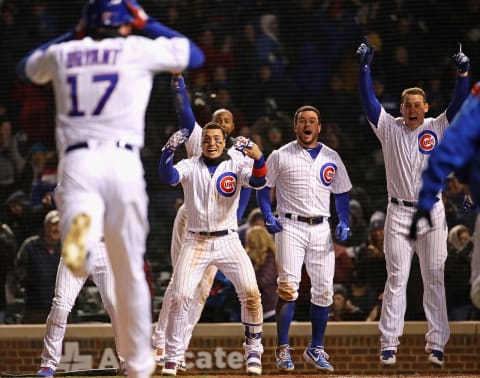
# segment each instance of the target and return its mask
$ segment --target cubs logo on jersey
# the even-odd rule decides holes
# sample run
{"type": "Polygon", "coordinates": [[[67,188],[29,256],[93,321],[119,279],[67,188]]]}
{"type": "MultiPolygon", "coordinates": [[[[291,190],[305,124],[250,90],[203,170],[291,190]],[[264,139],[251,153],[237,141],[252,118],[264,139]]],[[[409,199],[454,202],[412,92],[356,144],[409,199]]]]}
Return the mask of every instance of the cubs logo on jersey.
{"type": "Polygon", "coordinates": [[[330,186],[334,178],[337,168],[337,166],[333,163],[326,163],[321,167],[320,172],[320,178],[322,182],[325,186],[330,186]]]}
{"type": "Polygon", "coordinates": [[[430,130],[426,130],[422,132],[421,132],[418,137],[418,141],[419,151],[424,154],[430,154],[438,143],[438,138],[436,134],[432,131],[430,130]]]}
{"type": "Polygon", "coordinates": [[[226,172],[222,174],[221,174],[217,180],[216,186],[217,190],[220,194],[221,195],[225,197],[230,197],[234,195],[236,191],[237,185],[237,175],[232,172],[226,172]]]}

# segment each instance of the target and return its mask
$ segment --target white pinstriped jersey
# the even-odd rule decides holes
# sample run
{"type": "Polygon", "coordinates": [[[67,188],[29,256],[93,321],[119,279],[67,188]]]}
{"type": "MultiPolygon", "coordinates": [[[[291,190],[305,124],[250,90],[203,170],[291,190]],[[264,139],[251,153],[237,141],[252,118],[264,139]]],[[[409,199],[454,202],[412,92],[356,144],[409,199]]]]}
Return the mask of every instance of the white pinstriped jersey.
{"type": "Polygon", "coordinates": [[[308,217],[319,216],[330,217],[330,193],[338,194],[348,192],[352,186],[345,167],[338,153],[323,144],[317,157],[314,160],[306,149],[299,145],[297,141],[293,141],[272,152],[267,160],[267,186],[276,187],[277,211],[282,217],[286,212],[308,217]]]}
{"type": "Polygon", "coordinates": [[[252,171],[246,160],[229,159],[220,163],[212,177],[202,158],[194,157],[179,162],[175,167],[179,173],[179,182],[183,185],[184,195],[184,200],[188,216],[187,229],[191,231],[215,231],[227,229],[238,230],[236,211],[239,202],[240,186],[248,186],[252,171]]]}
{"type": "Polygon", "coordinates": [[[187,67],[189,59],[189,41],[184,38],[175,38],[169,39],[161,37],[153,40],[139,36],[130,36],[125,38],[109,38],[97,41],[87,37],[81,40],[74,40],[50,46],[45,52],[37,51],[29,57],[26,67],[27,76],[35,83],[42,85],[52,80],[56,95],[56,122],[57,146],[61,152],[69,145],[87,140],[114,141],[123,141],[142,148],[144,141],[144,116],[149,99],[154,75],[159,72],[182,71],[187,67]],[[125,96],[124,93],[134,93],[134,96],[125,96]]]}
{"type": "Polygon", "coordinates": [[[387,189],[389,196],[404,200],[411,201],[417,200],[421,185],[421,174],[426,166],[429,155],[440,141],[446,128],[449,124],[445,111],[436,118],[425,118],[424,123],[414,130],[412,130],[403,124],[403,120],[400,116],[396,118],[389,114],[382,108],[377,127],[371,124],[372,128],[382,145],[382,149],[384,158],[387,182],[387,189]]]}

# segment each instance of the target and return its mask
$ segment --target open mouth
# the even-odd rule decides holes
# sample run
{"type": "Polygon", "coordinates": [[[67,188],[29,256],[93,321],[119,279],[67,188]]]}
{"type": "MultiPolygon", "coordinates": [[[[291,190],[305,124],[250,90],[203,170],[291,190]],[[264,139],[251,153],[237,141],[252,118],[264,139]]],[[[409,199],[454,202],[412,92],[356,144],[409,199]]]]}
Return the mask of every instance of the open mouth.
{"type": "Polygon", "coordinates": [[[307,136],[312,135],[312,130],[308,129],[306,129],[303,131],[304,135],[309,135],[307,136]]]}
{"type": "Polygon", "coordinates": [[[409,121],[413,122],[417,121],[418,117],[416,116],[410,116],[408,117],[409,121]]]}

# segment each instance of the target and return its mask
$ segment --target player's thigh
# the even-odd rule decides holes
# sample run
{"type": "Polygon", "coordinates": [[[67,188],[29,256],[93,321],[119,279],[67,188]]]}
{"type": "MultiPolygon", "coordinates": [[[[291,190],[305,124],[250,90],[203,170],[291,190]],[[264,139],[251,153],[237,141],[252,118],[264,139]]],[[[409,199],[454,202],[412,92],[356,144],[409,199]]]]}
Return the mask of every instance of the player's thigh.
{"type": "Polygon", "coordinates": [[[293,222],[286,221],[283,230],[275,235],[276,253],[276,258],[275,256],[279,283],[284,282],[296,283],[296,290],[301,278],[301,270],[304,262],[306,249],[308,244],[308,235],[303,227],[293,224],[293,222]]]}
{"type": "Polygon", "coordinates": [[[238,295],[241,297],[252,292],[258,293],[258,287],[255,272],[251,261],[248,255],[244,249],[239,239],[236,235],[235,235],[218,238],[215,249],[216,259],[216,265],[233,284],[238,295]]]}
{"type": "MultiPolygon", "coordinates": [[[[384,230],[384,250],[387,270],[391,276],[400,279],[402,282],[408,278],[412,259],[415,252],[414,245],[414,241],[410,240],[407,235],[403,230],[402,222],[407,222],[409,218],[407,214],[402,215],[402,213],[388,210],[384,230]]],[[[390,204],[389,206],[398,206],[396,205],[390,204]]]]}
{"type": "Polygon", "coordinates": [[[322,306],[327,306],[332,303],[333,293],[333,279],[335,267],[335,255],[333,247],[333,243],[329,226],[326,224],[322,225],[314,226],[309,230],[310,234],[310,245],[306,251],[305,260],[305,266],[311,282],[311,297],[312,303],[322,306]]]}
{"type": "Polygon", "coordinates": [[[175,266],[178,259],[179,253],[186,235],[187,213],[186,208],[183,203],[179,208],[176,214],[174,221],[172,232],[172,236],[170,249],[172,266],[175,266]]]}
{"type": "Polygon", "coordinates": [[[202,240],[194,234],[188,234],[180,252],[178,260],[173,272],[171,284],[173,292],[173,296],[180,297],[192,298],[196,288],[199,284],[204,275],[205,271],[210,264],[211,260],[209,257],[211,246],[209,241],[202,240]],[[199,251],[199,245],[203,245],[205,250],[199,251]]]}
{"type": "Polygon", "coordinates": [[[432,272],[439,271],[443,272],[448,253],[447,250],[447,237],[448,235],[446,227],[436,227],[428,232],[418,236],[416,243],[416,251],[419,258],[419,262],[422,274],[422,277],[426,278],[426,275],[430,275],[432,272]]]}
{"type": "Polygon", "coordinates": [[[90,246],[100,240],[103,232],[104,203],[99,185],[99,180],[98,176],[104,172],[104,168],[101,163],[94,164],[97,159],[96,155],[87,149],[81,149],[70,152],[65,156],[63,164],[63,169],[60,180],[61,184],[58,195],[61,205],[59,209],[61,213],[60,228],[63,239],[69,230],[73,220],[79,214],[88,214],[91,222],[86,245],[90,246]]]}
{"type": "Polygon", "coordinates": [[[87,278],[88,277],[80,277],[74,276],[72,272],[65,266],[62,259],[60,259],[57,272],[54,298],[52,302],[54,307],[60,308],[69,311],[72,309],[79,294],[87,278]]]}

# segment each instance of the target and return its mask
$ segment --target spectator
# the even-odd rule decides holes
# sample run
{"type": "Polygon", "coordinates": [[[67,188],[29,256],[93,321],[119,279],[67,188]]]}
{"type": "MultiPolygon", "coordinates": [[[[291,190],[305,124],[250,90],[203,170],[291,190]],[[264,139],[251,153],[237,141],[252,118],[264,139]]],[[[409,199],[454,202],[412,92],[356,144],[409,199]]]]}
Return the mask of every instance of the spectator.
{"type": "Polygon", "coordinates": [[[247,245],[246,244],[246,234],[248,230],[249,229],[255,226],[264,226],[264,220],[263,215],[260,209],[258,207],[251,210],[248,215],[247,220],[243,225],[239,226],[238,233],[243,246],[247,245]]]}
{"type": "Polygon", "coordinates": [[[471,320],[472,316],[473,308],[470,297],[471,256],[472,256],[473,247],[471,231],[465,225],[457,225],[450,230],[448,236],[448,254],[445,266],[445,281],[448,316],[450,321],[454,321],[471,320]]]}
{"type": "Polygon", "coordinates": [[[383,292],[387,275],[384,248],[384,229],[385,213],[377,212],[372,215],[369,227],[368,245],[360,250],[355,265],[355,276],[357,281],[365,283],[367,288],[368,306],[366,311],[370,312],[376,305],[380,304],[381,297],[383,292]]]}
{"type": "Polygon", "coordinates": [[[342,285],[336,284],[334,290],[333,303],[329,317],[329,321],[358,321],[365,320],[366,316],[359,307],[353,305],[349,297],[348,290],[342,285]]]}
{"type": "MultiPolygon", "coordinates": [[[[253,226],[248,229],[246,235],[246,245],[245,249],[247,253],[252,261],[256,276],[257,283],[261,294],[261,298],[263,309],[263,316],[264,322],[268,322],[275,321],[276,296],[277,284],[277,275],[275,263],[275,242],[262,223],[262,226],[253,226]]],[[[263,215],[262,222],[263,224],[263,215]]]]}
{"type": "Polygon", "coordinates": [[[6,224],[1,224],[0,227],[0,324],[4,324],[5,320],[7,304],[6,301],[6,288],[7,274],[14,270],[15,253],[17,249],[16,241],[13,232],[6,224]]]}
{"type": "Polygon", "coordinates": [[[14,234],[18,245],[21,245],[25,239],[41,231],[42,227],[42,221],[44,214],[43,206],[32,207],[29,197],[25,192],[18,190],[9,195],[4,203],[5,205],[1,217],[2,221],[10,227],[14,234]]]}
{"type": "Polygon", "coordinates": [[[25,161],[19,150],[19,140],[17,136],[13,131],[12,125],[9,119],[1,117],[0,120],[0,201],[4,201],[9,194],[13,191],[15,183],[20,173],[23,169],[25,161]]]}
{"type": "Polygon", "coordinates": [[[15,268],[16,276],[18,284],[24,289],[24,298],[25,302],[22,323],[45,323],[50,310],[51,305],[54,295],[57,270],[61,254],[61,249],[59,225],[60,217],[58,211],[52,209],[45,217],[43,234],[33,236],[25,240],[18,253],[15,268]]]}
{"type": "Polygon", "coordinates": [[[353,276],[353,263],[351,258],[347,252],[347,248],[345,243],[334,240],[333,245],[335,253],[335,271],[333,279],[334,284],[343,284],[346,288],[350,288],[352,282],[353,276]]]}

